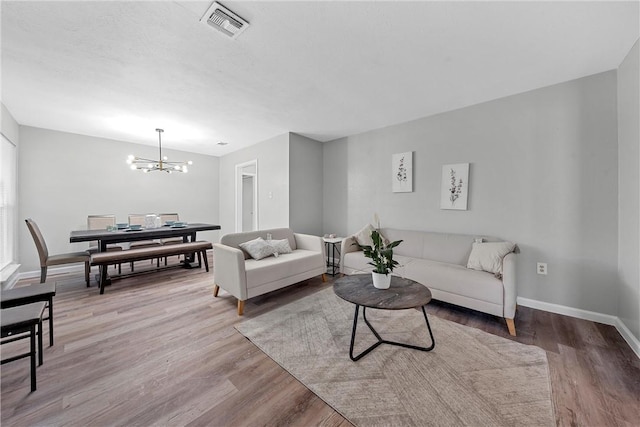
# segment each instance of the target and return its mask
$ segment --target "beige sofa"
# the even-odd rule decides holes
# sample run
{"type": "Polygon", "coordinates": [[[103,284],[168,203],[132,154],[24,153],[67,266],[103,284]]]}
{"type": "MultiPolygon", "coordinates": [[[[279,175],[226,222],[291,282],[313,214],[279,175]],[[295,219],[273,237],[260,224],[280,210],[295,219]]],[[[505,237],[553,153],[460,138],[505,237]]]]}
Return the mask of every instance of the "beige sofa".
{"type": "MultiPolygon", "coordinates": [[[[434,299],[443,301],[505,318],[510,334],[516,336],[514,320],[516,305],[516,273],[515,252],[508,253],[502,260],[502,278],[492,273],[466,268],[474,240],[481,237],[486,242],[495,242],[500,240],[492,237],[402,230],[383,228],[380,233],[390,241],[403,240],[401,244],[394,249],[394,258],[401,264],[394,270],[393,274],[414,280],[428,287],[431,291],[434,299]]],[[[356,237],[350,236],[343,240],[341,248],[341,272],[348,275],[371,271],[373,267],[366,263],[370,261],[354,243],[356,237]]]]}
{"type": "Polygon", "coordinates": [[[229,234],[222,236],[220,243],[213,245],[214,272],[214,296],[218,296],[219,287],[223,289],[238,299],[237,311],[239,316],[243,314],[245,300],[303,281],[322,274],[323,282],[326,267],[324,245],[321,237],[297,233],[288,228],[273,229],[229,234]],[[271,256],[258,260],[252,259],[249,254],[240,248],[239,244],[261,237],[266,240],[269,233],[274,240],[288,239],[292,253],[281,254],[277,257],[271,256]]]}

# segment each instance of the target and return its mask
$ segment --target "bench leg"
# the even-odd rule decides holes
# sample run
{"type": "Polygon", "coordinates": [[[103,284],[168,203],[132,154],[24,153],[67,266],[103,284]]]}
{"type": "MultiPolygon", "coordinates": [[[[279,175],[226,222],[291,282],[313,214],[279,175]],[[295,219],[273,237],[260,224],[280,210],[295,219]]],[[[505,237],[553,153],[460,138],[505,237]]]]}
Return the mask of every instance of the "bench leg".
{"type": "Polygon", "coordinates": [[[216,284],[214,284],[213,294],[215,298],[216,297],[217,297],[219,292],[219,288],[220,289],[218,285],[216,284]]]}
{"type": "Polygon", "coordinates": [[[38,330],[37,336],[38,342],[38,366],[41,366],[43,363],[43,332],[42,325],[43,327],[42,318],[40,318],[40,322],[39,320],[37,331],[38,330]]]}
{"type": "Polygon", "coordinates": [[[47,274],[47,267],[45,266],[43,267],[41,267],[41,272],[40,283],[45,283],[47,274]]]}
{"type": "Polygon", "coordinates": [[[30,335],[30,359],[31,381],[31,392],[36,391],[36,326],[35,324],[31,326],[30,335]]]}
{"type": "Polygon", "coordinates": [[[90,287],[90,271],[91,269],[89,261],[88,261],[86,262],[85,263],[85,276],[86,286],[89,287],[90,287]]]}
{"type": "Polygon", "coordinates": [[[203,250],[202,252],[202,256],[204,260],[205,268],[206,272],[209,272],[209,265],[206,250],[203,250]]]}
{"type": "Polygon", "coordinates": [[[101,265],[100,268],[100,294],[104,294],[104,290],[107,278],[107,270],[106,266],[101,265]]]}
{"type": "Polygon", "coordinates": [[[53,328],[53,296],[49,297],[48,306],[49,327],[49,333],[50,337],[49,342],[50,342],[50,346],[53,346],[54,343],[53,328]]]}
{"type": "MultiPolygon", "coordinates": [[[[198,264],[198,268],[202,268],[202,263],[201,252],[199,251],[197,252],[198,264]]],[[[192,256],[194,255],[193,253],[192,256]]]]}

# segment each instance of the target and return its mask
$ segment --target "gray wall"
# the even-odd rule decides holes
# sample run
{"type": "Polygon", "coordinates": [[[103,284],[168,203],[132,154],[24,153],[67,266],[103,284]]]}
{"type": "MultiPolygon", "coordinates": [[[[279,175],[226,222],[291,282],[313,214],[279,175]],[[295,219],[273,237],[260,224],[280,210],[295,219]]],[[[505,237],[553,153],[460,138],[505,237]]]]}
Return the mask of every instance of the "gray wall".
{"type": "Polygon", "coordinates": [[[324,152],[324,232],[335,232],[343,236],[357,231],[378,212],[383,227],[499,236],[517,243],[521,250],[518,260],[518,296],[608,314],[617,314],[618,228],[618,159],[616,97],[616,71],[612,71],[458,110],[325,143],[324,152]],[[468,211],[439,210],[442,164],[471,162],[468,211]],[[391,193],[391,155],[406,151],[414,151],[414,191],[410,193],[391,193]],[[536,261],[548,262],[548,276],[536,275],[536,261]]]}
{"type": "Polygon", "coordinates": [[[282,166],[288,164],[289,154],[289,134],[287,133],[257,144],[226,155],[220,158],[220,178],[219,183],[220,205],[221,235],[235,232],[235,165],[257,159],[258,190],[258,229],[289,227],[289,169],[282,166]]]}
{"type": "Polygon", "coordinates": [[[629,330],[640,340],[640,175],[640,121],[639,78],[640,74],[639,61],[640,43],[637,41],[618,69],[618,125],[619,147],[619,223],[618,242],[620,283],[619,298],[619,317],[629,330]]]}
{"type": "Polygon", "coordinates": [[[289,226],[296,232],[318,235],[322,235],[323,183],[323,148],[321,142],[293,133],[289,133],[289,226]]]}
{"type": "MultiPolygon", "coordinates": [[[[219,197],[218,193],[219,161],[216,157],[170,150],[162,150],[170,159],[194,161],[187,174],[145,173],[130,170],[125,162],[128,154],[151,158],[157,158],[157,148],[149,146],[23,126],[20,131],[18,194],[19,202],[19,259],[22,264],[21,271],[39,270],[38,256],[33,242],[24,222],[25,218],[32,217],[41,228],[51,254],[87,249],[87,244],[69,244],[69,232],[73,230],[86,228],[87,214],[116,214],[118,222],[126,222],[130,213],[146,213],[179,212],[181,220],[219,224],[219,197]]],[[[218,242],[219,231],[200,233],[197,237],[218,242]]]]}
{"type": "Polygon", "coordinates": [[[19,126],[13,117],[4,104],[0,103],[1,109],[0,117],[1,121],[1,130],[3,135],[8,139],[15,145],[18,146],[19,142],[19,126]]]}

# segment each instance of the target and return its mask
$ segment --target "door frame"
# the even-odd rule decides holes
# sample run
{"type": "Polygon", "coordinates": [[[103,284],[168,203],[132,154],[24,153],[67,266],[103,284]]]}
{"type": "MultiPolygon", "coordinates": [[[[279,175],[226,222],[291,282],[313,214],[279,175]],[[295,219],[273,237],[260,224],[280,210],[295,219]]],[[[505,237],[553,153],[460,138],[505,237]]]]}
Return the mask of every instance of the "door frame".
{"type": "Polygon", "coordinates": [[[243,208],[242,203],[243,197],[243,189],[242,180],[243,176],[250,175],[254,175],[253,184],[253,229],[258,231],[258,214],[259,210],[258,199],[258,163],[257,158],[249,161],[237,164],[235,167],[235,228],[236,232],[242,232],[242,214],[243,208]],[[255,166],[255,173],[242,172],[248,166],[255,166]]]}

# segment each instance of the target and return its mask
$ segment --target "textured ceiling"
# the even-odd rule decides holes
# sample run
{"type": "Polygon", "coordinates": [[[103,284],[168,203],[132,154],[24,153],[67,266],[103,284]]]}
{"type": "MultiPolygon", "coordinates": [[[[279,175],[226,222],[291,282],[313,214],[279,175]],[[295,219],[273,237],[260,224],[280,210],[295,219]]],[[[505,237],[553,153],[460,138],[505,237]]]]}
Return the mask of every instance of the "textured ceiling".
{"type": "Polygon", "coordinates": [[[199,22],[211,2],[153,1],[71,1],[19,2],[1,1],[0,10],[2,17],[2,101],[20,124],[153,145],[157,144],[156,127],[164,128],[163,145],[171,148],[219,156],[289,131],[326,141],[617,68],[639,36],[639,2],[280,2],[221,2],[252,24],[236,41],[199,22]],[[230,143],[223,147],[215,144],[219,141],[230,143]]]}

